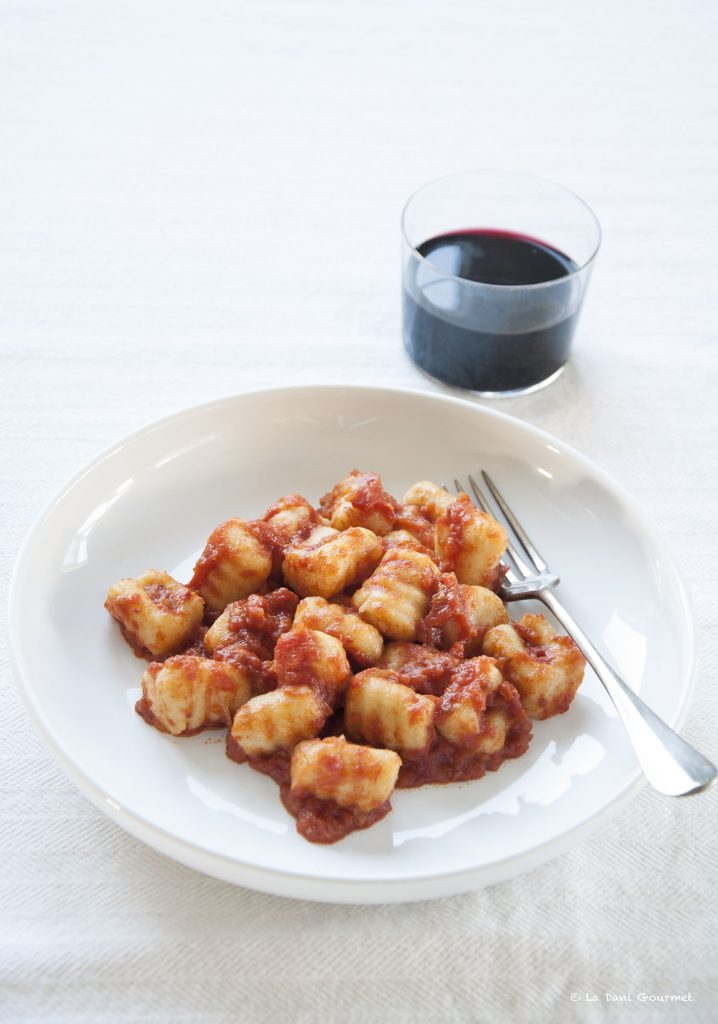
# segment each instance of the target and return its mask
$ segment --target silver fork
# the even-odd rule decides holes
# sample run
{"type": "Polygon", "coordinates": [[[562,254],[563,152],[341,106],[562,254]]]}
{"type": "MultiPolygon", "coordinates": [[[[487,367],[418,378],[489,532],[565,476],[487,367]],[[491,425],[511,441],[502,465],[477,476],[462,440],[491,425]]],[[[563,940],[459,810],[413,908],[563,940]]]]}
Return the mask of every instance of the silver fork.
{"type": "MultiPolygon", "coordinates": [[[[580,649],[611,698],[625,727],[639,763],[647,779],[655,789],[666,795],[679,796],[697,793],[709,787],[716,777],[716,767],[671,729],[639,698],[608,663],[553,592],[560,578],[552,573],[488,474],[482,471],[484,481],[516,542],[509,541],[507,552],[512,564],[499,591],[501,598],[506,602],[534,599],[541,601],[553,614],[580,649]]],[[[469,488],[479,507],[494,518],[498,518],[473,476],[468,475],[469,488]]],[[[455,490],[471,495],[458,480],[454,480],[455,490]]]]}

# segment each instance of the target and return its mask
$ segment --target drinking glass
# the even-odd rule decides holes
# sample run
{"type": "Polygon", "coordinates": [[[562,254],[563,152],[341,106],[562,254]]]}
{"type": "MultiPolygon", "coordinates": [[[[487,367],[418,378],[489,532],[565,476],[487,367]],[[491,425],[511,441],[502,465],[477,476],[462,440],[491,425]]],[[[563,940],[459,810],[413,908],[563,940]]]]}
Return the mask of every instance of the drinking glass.
{"type": "Polygon", "coordinates": [[[485,170],[455,174],[424,185],[407,202],[402,217],[403,341],[411,357],[422,370],[443,382],[488,397],[524,394],[548,385],[560,375],[569,356],[576,326],[601,238],[600,224],[589,206],[573,192],[550,181],[523,173],[485,170]]]}

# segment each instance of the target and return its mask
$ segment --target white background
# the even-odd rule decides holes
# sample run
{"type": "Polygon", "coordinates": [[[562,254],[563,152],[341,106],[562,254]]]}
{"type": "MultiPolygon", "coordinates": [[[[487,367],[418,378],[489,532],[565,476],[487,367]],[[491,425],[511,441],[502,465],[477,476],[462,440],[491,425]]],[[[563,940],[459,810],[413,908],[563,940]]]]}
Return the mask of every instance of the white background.
{"type": "MultiPolygon", "coordinates": [[[[603,465],[642,502],[682,565],[696,608],[700,640],[699,689],[684,735],[716,758],[718,626],[715,615],[718,340],[717,333],[718,7],[707,0],[683,2],[338,2],[5,2],[0,5],[0,437],[2,460],[0,555],[5,579],[30,522],[68,476],[116,437],[186,405],[270,383],[377,382],[437,389],[414,369],[400,346],[398,220],[405,197],[431,177],[469,167],[496,166],[533,171],[571,186],[595,208],[605,232],[572,363],[557,384],[532,397],[503,401],[500,408],[557,434],[603,465]]],[[[403,907],[342,908],[287,901],[233,888],[174,865],[122,833],[85,802],[51,761],[19,706],[2,650],[0,1019],[15,1022],[353,1022],[712,1021],[718,998],[715,793],[680,803],[645,792],[601,834],[533,874],[483,893],[403,907]],[[639,993],[693,995],[691,1004],[638,1003],[639,993]],[[570,992],[597,993],[599,1002],[570,1002],[570,992]],[[606,1004],[606,993],[633,995],[631,1004],[606,1004]]]]}

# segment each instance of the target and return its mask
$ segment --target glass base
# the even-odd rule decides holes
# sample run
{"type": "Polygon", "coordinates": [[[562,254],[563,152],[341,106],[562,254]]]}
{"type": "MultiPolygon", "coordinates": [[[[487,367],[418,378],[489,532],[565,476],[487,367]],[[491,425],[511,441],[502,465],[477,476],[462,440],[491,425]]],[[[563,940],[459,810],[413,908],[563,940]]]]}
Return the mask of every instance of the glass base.
{"type": "Polygon", "coordinates": [[[558,379],[564,371],[566,364],[560,367],[548,377],[536,383],[520,388],[503,391],[485,391],[462,387],[458,385],[450,384],[427,371],[412,359],[412,363],[420,373],[428,379],[440,383],[445,387],[461,396],[491,399],[499,399],[516,397],[531,394],[541,390],[548,386],[558,379]]]}

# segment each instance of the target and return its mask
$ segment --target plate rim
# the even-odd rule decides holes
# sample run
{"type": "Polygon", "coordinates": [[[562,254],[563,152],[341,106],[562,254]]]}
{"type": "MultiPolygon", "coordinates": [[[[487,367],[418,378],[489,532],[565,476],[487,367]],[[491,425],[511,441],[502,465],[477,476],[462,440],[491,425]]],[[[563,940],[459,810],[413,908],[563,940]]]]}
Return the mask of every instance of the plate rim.
{"type": "Polygon", "coordinates": [[[271,894],[330,903],[387,903],[430,899],[492,885],[532,870],[563,853],[616,816],[646,783],[638,764],[619,795],[578,824],[530,849],[474,867],[396,878],[331,878],[254,864],[203,847],[193,840],[180,837],[134,811],[121,806],[74,763],[45,720],[32,695],[32,687],[15,640],[18,617],[18,583],[24,559],[53,512],[74,487],[106,460],[140,437],[170,424],[222,407],[230,408],[248,397],[291,395],[314,392],[394,396],[452,405],[471,410],[472,414],[517,426],[545,444],[556,445],[584,465],[621,500],[624,508],[639,522],[644,533],[661,554],[670,571],[682,609],[690,664],[686,669],[682,698],[668,724],[677,731],[685,720],[696,694],[696,621],[692,601],[671,548],[654,523],[623,485],[576,447],[549,432],[508,413],[456,395],[411,388],[380,385],[323,383],[251,388],[176,410],[142,425],[108,445],[70,476],[38,513],[19,547],[10,576],[6,617],[8,648],[15,686],[26,712],[54,760],[90,802],[122,829],[160,853],[184,865],[220,879],[271,894]],[[300,887],[310,890],[299,895],[288,890],[300,887]],[[423,895],[420,889],[427,884],[435,891],[423,895]],[[495,876],[482,882],[480,875],[495,876]]]}

